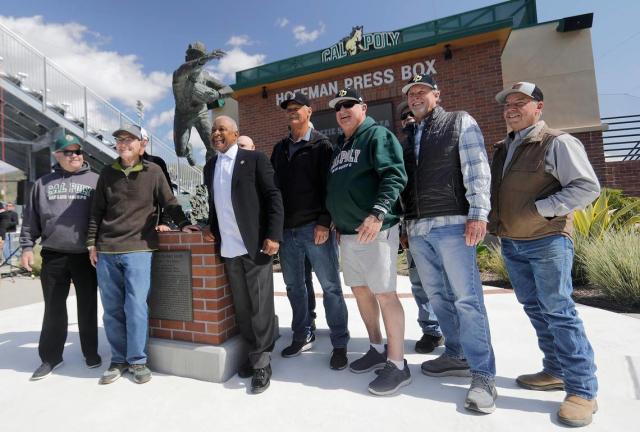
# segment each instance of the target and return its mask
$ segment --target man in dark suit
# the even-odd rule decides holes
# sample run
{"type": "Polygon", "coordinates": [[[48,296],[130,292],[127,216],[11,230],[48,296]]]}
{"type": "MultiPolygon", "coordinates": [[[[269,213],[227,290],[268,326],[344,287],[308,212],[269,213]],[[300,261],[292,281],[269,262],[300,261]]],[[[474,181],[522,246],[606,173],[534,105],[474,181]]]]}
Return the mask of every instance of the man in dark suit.
{"type": "Polygon", "coordinates": [[[237,144],[239,134],[236,122],[228,116],[218,116],[214,122],[210,141],[217,154],[206,163],[204,170],[205,184],[209,192],[209,223],[211,234],[218,242],[232,292],[237,321],[242,335],[249,345],[248,361],[240,367],[239,377],[253,377],[251,387],[252,393],[260,393],[268,388],[271,376],[270,357],[273,341],[275,318],[273,291],[272,256],[278,252],[283,232],[284,213],[281,195],[274,182],[274,172],[268,158],[261,152],[240,149],[237,144]]]}

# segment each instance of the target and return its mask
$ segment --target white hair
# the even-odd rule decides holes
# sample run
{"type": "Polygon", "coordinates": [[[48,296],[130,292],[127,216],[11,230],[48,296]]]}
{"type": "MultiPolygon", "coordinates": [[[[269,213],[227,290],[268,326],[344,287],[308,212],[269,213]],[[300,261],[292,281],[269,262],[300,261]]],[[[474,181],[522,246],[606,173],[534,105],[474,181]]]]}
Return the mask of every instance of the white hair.
{"type": "Polygon", "coordinates": [[[234,132],[239,132],[238,126],[236,121],[231,117],[224,115],[220,115],[222,116],[217,116],[214,121],[214,123],[219,120],[225,120],[229,122],[232,126],[233,133],[234,132]]]}

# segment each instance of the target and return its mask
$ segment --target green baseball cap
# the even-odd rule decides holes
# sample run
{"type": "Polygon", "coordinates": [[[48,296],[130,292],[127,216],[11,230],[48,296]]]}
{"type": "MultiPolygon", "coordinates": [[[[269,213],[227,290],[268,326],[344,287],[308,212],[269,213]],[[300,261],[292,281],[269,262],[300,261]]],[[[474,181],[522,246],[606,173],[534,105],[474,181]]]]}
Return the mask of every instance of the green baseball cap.
{"type": "Polygon", "coordinates": [[[61,151],[69,146],[74,145],[79,145],[82,149],[82,144],[78,137],[72,134],[68,133],[64,133],[59,136],[54,142],[54,151],[61,151]]]}

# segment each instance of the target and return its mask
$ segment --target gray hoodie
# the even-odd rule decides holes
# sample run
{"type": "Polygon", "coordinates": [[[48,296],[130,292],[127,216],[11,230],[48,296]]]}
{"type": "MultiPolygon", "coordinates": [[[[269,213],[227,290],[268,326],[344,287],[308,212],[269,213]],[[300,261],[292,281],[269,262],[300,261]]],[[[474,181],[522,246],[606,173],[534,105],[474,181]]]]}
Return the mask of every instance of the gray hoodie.
{"type": "Polygon", "coordinates": [[[46,175],[37,180],[34,185],[23,213],[23,223],[20,238],[20,244],[23,250],[31,250],[39,236],[43,248],[60,252],[75,253],[87,252],[86,239],[92,199],[98,178],[97,174],[91,171],[86,161],[79,171],[73,173],[65,171],[58,163],[53,167],[54,172],[46,175]]]}

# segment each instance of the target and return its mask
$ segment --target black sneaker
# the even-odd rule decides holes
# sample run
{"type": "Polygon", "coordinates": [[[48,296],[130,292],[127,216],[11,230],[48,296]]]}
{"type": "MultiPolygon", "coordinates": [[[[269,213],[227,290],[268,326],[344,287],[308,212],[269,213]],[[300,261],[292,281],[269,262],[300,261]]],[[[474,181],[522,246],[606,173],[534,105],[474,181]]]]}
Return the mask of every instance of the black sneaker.
{"type": "Polygon", "coordinates": [[[386,348],[384,353],[380,353],[373,347],[371,345],[369,351],[361,358],[354,361],[350,364],[350,370],[355,373],[365,373],[373,370],[380,369],[384,367],[387,361],[387,353],[386,348]]]}
{"type": "Polygon", "coordinates": [[[426,361],[422,363],[421,368],[422,371],[425,375],[438,377],[447,376],[468,377],[472,377],[468,363],[465,359],[457,359],[443,354],[435,359],[426,361]]]}
{"type": "Polygon", "coordinates": [[[346,368],[348,364],[347,352],[347,348],[333,348],[332,355],[330,361],[330,368],[334,370],[342,370],[346,368]]]}
{"type": "Polygon", "coordinates": [[[253,377],[251,383],[251,393],[258,394],[264,392],[268,388],[270,384],[270,379],[272,375],[272,370],[270,365],[268,365],[264,368],[260,368],[254,369],[253,377]]]}
{"type": "Polygon", "coordinates": [[[254,372],[254,370],[249,360],[247,360],[239,367],[238,372],[238,376],[241,378],[248,378],[253,376],[254,372]]]}
{"type": "Polygon", "coordinates": [[[40,380],[49,376],[52,372],[63,364],[62,360],[57,363],[53,364],[47,362],[43,362],[36,370],[32,375],[30,379],[32,381],[40,380]]]}
{"type": "Polygon", "coordinates": [[[392,362],[387,361],[384,367],[373,381],[369,384],[368,389],[372,394],[379,395],[390,395],[396,392],[400,387],[408,385],[411,381],[411,375],[406,360],[404,360],[404,370],[399,370],[392,362]]]}
{"type": "Polygon", "coordinates": [[[117,363],[111,362],[107,370],[103,374],[99,380],[99,384],[104,385],[112,383],[121,377],[123,373],[127,372],[129,364],[125,363],[117,363]]]}
{"type": "Polygon", "coordinates": [[[289,358],[297,356],[302,352],[311,349],[315,340],[315,334],[311,333],[306,340],[300,341],[292,341],[292,344],[281,352],[281,355],[286,358],[289,358]]]}
{"type": "Polygon", "coordinates": [[[152,374],[150,370],[146,364],[133,364],[129,366],[129,372],[133,373],[134,381],[139,384],[143,384],[151,380],[152,374]]]}
{"type": "Polygon", "coordinates": [[[417,353],[424,354],[431,353],[435,348],[444,344],[444,340],[443,336],[436,336],[425,334],[423,334],[422,338],[416,342],[415,347],[415,352],[417,353]]]}
{"type": "Polygon", "coordinates": [[[91,369],[100,367],[102,365],[102,361],[100,356],[96,354],[95,356],[91,356],[86,358],[85,361],[87,367],[91,369]]]}

